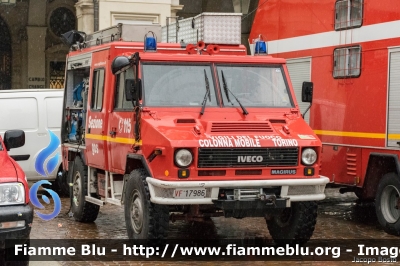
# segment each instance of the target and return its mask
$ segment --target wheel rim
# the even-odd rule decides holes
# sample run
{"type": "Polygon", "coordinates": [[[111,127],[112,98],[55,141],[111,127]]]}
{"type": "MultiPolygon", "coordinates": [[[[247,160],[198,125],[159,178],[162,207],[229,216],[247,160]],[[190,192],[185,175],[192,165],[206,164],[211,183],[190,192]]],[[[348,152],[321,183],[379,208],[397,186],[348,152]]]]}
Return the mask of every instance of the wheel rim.
{"type": "Polygon", "coordinates": [[[290,219],[292,216],[292,208],[286,208],[280,213],[282,214],[278,215],[276,220],[278,225],[281,227],[283,227],[289,224],[290,219]]]}
{"type": "Polygon", "coordinates": [[[77,171],[74,178],[73,189],[73,202],[78,208],[79,204],[79,197],[81,189],[81,179],[79,171],[78,173],[77,171]]]}
{"type": "Polygon", "coordinates": [[[394,223],[398,221],[400,217],[400,195],[399,190],[394,186],[390,185],[385,187],[382,193],[381,202],[381,207],[382,213],[386,221],[390,223],[394,223]]]}
{"type": "Polygon", "coordinates": [[[132,198],[132,201],[130,214],[132,227],[136,234],[140,234],[142,230],[143,224],[143,210],[142,201],[140,195],[140,193],[136,190],[134,190],[132,198]]]}

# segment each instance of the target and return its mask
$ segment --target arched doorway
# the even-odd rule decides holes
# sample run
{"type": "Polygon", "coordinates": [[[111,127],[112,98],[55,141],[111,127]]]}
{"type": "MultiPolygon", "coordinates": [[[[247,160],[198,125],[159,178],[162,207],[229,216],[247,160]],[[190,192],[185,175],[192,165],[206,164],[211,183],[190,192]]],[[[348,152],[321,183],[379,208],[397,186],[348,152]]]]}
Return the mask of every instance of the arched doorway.
{"type": "Polygon", "coordinates": [[[11,38],[8,26],[4,20],[0,17],[0,90],[11,89],[11,79],[12,81],[11,65],[12,59],[11,38]]]}

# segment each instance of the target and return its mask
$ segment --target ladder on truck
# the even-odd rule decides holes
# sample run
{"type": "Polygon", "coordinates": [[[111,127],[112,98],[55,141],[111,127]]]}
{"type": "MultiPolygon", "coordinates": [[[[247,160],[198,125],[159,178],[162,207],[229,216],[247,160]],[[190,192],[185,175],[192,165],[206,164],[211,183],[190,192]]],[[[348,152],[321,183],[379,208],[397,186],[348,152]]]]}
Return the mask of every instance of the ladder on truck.
{"type": "Polygon", "coordinates": [[[115,41],[143,42],[145,34],[151,31],[157,36],[161,36],[161,25],[157,24],[142,25],[128,24],[119,23],[117,25],[101,30],[95,32],[91,34],[86,35],[85,39],[81,45],[86,48],[96,46],[102,44],[109,43],[115,41]]]}
{"type": "Polygon", "coordinates": [[[178,32],[180,27],[179,26],[179,21],[180,17],[167,17],[166,20],[166,29],[165,33],[162,34],[166,34],[166,42],[168,43],[171,41],[169,40],[175,39],[175,43],[178,43],[178,32]],[[175,27],[175,35],[170,35],[173,31],[174,33],[173,29],[171,30],[170,30],[170,27],[175,27]],[[171,24],[171,19],[175,19],[175,23],[171,24]]]}

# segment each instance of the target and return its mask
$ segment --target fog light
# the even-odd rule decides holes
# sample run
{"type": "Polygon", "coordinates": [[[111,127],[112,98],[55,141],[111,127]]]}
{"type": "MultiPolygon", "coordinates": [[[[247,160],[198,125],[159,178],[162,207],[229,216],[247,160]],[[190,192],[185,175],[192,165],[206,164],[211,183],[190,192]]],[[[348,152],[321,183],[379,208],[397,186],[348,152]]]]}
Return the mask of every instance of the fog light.
{"type": "Polygon", "coordinates": [[[181,178],[188,178],[190,175],[190,171],[187,169],[179,169],[178,172],[178,177],[181,178]]]}
{"type": "Polygon", "coordinates": [[[21,221],[5,222],[0,223],[0,229],[6,229],[13,228],[24,227],[25,225],[25,221],[23,220],[21,221]]]}
{"type": "Polygon", "coordinates": [[[306,176],[310,176],[314,175],[314,168],[310,167],[306,167],[305,169],[304,167],[304,175],[306,176]]]}

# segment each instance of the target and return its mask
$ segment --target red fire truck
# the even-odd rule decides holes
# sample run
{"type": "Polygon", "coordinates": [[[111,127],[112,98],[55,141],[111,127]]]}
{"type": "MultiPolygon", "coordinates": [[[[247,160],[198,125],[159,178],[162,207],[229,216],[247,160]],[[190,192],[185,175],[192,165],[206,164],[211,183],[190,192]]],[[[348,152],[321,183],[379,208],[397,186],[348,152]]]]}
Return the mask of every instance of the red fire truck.
{"type": "MultiPolygon", "coordinates": [[[[312,80],[314,84],[314,91],[309,119],[309,123],[323,143],[321,174],[329,177],[332,184],[343,186],[341,192],[353,191],[361,200],[375,200],[376,214],[385,231],[391,234],[400,235],[400,165],[399,161],[400,149],[400,31],[400,2],[387,0],[375,1],[352,0],[310,1],[289,1],[271,0],[266,2],[260,1],[250,36],[251,40],[261,36],[267,40],[269,54],[287,59],[288,69],[296,94],[301,94],[301,81],[312,80]]],[[[300,110],[305,111],[307,104],[303,103],[300,110]]]]}
{"type": "Polygon", "coordinates": [[[28,239],[31,231],[31,226],[33,219],[33,209],[30,202],[29,193],[29,188],[25,174],[22,169],[8,153],[10,149],[21,147],[25,144],[25,132],[21,130],[7,130],[4,134],[4,140],[0,137],[0,214],[0,264],[5,266],[5,255],[6,239],[20,239],[24,242],[28,239]]]}
{"type": "MultiPolygon", "coordinates": [[[[232,41],[232,35],[222,38],[230,28],[213,31],[214,37],[207,34],[207,23],[197,32],[198,42],[186,44],[184,39],[179,43],[158,42],[156,36],[161,34],[160,26],[120,25],[89,35],[79,32],[69,32],[63,36],[72,45],[67,61],[62,137],[63,168],[68,174],[72,189],[71,197],[73,216],[79,222],[92,222],[97,218],[100,206],[107,204],[124,205],[125,220],[129,238],[138,239],[162,238],[166,236],[170,219],[198,220],[219,216],[240,218],[249,217],[265,217],[272,238],[276,241],[303,243],[312,236],[317,216],[317,201],[325,198],[324,189],[329,180],[319,174],[321,142],[301,116],[284,60],[264,55],[248,56],[246,49],[240,42],[240,18],[235,34],[239,37],[232,41]]],[[[217,25],[229,18],[227,14],[212,14],[204,20],[217,18],[217,25]]],[[[197,25],[198,18],[190,19],[191,26],[197,25]]],[[[310,91],[309,85],[305,90],[306,97],[310,91]]],[[[180,21],[181,30],[185,21],[180,21]]]]}

